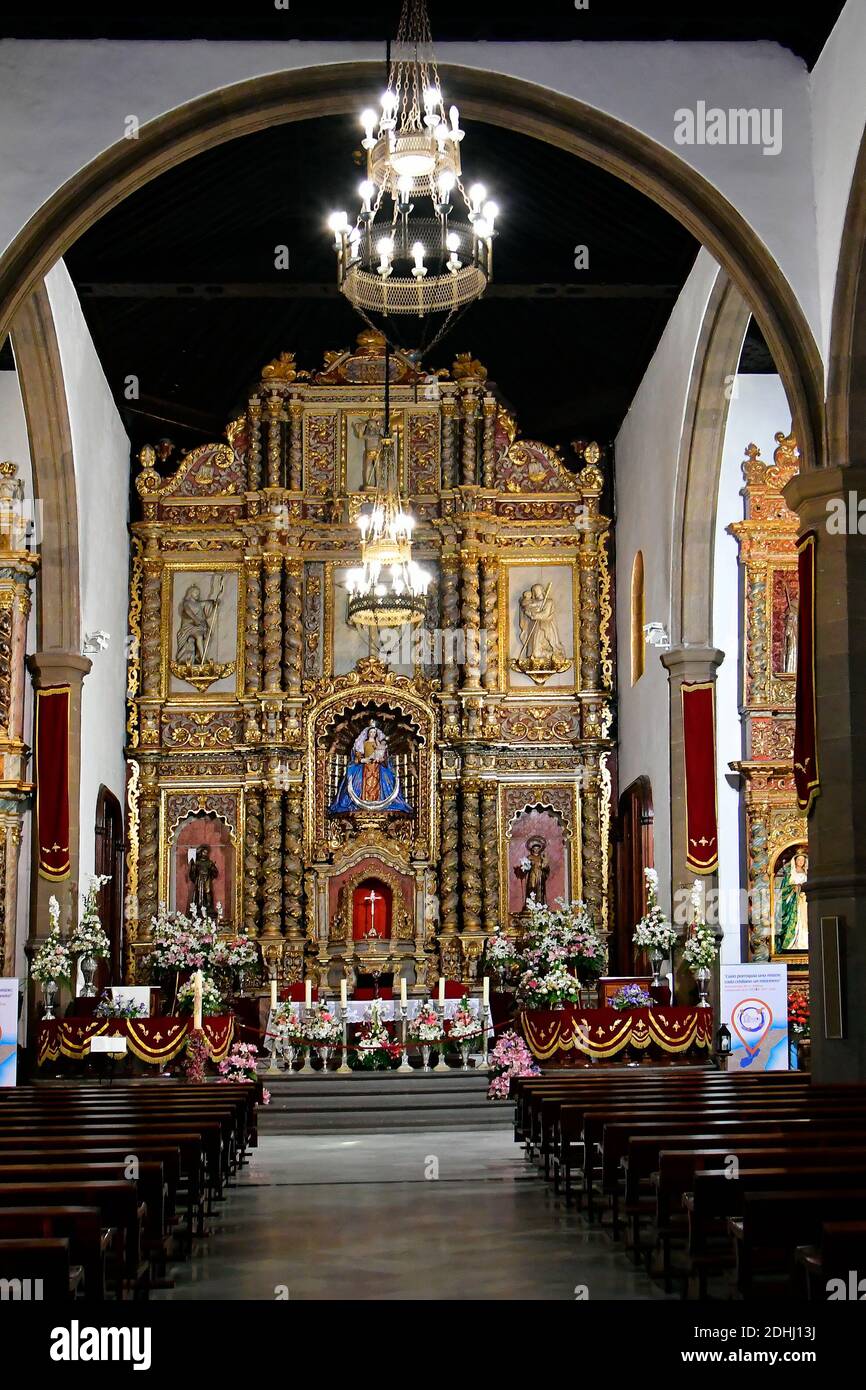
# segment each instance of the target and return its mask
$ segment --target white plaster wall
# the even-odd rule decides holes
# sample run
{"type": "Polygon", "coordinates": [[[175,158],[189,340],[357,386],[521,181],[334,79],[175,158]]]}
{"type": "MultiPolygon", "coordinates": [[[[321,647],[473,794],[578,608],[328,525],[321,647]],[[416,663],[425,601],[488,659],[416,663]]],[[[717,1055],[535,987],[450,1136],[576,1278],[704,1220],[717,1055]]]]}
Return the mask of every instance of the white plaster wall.
{"type": "MultiPolygon", "coordinates": [[[[819,321],[810,130],[809,75],[804,64],[779,45],[710,43],[480,43],[439,45],[441,61],[511,75],[584,101],[619,118],[679,155],[712,182],[757,231],[787,276],[817,334],[819,321]],[[700,101],[727,109],[758,105],[782,111],[783,141],[780,154],[768,157],[757,147],[675,144],[676,111],[700,101]]],[[[6,246],[41,205],[77,171],[124,137],[126,117],[134,114],[142,124],[203,94],[259,75],[351,60],[372,61],[369,93],[351,94],[347,109],[360,108],[367,95],[375,97],[381,84],[381,45],[334,43],[93,42],[9,41],[0,42],[0,190],[0,247],[6,246]]],[[[851,64],[866,58],[866,41],[847,55],[851,64]]],[[[523,190],[497,189],[503,207],[523,190]]],[[[580,14],[575,11],[575,35],[580,36],[580,14]]],[[[471,164],[471,141],[464,148],[471,164]]]]}
{"type": "Polygon", "coordinates": [[[701,251],[673,310],[661,339],[616,440],[616,516],[620,790],[624,790],[640,775],[649,776],[653,791],[655,864],[659,874],[661,903],[669,909],[671,857],[669,681],[656,648],[646,648],[646,671],[634,687],[630,682],[630,589],[633,560],[638,549],[644,553],[646,621],[660,621],[670,632],[672,538],[678,457],[686,403],[698,337],[718,267],[707,251],[701,251]]]}
{"type": "MultiPolygon", "coordinates": [[[[18,475],[23,481],[26,502],[33,506],[33,489],[32,470],[26,421],[16,370],[0,371],[0,458],[18,463],[18,475]]],[[[24,946],[29,934],[29,905],[32,834],[32,812],[28,809],[22,817],[22,838],[19,852],[17,921],[6,928],[16,930],[15,970],[20,980],[27,972],[24,946]]],[[[24,705],[24,740],[32,748],[33,694],[32,683],[29,678],[25,680],[24,705]]],[[[36,610],[34,601],[31,607],[28,625],[27,653],[34,652],[36,643],[36,610]]],[[[22,1017],[22,1031],[26,1026],[26,1017],[22,1017]]]]}
{"type": "Polygon", "coordinates": [[[742,943],[741,924],[747,920],[745,900],[740,897],[741,886],[745,885],[739,787],[728,784],[729,763],[743,756],[739,707],[742,689],[742,672],[739,657],[740,607],[737,540],[725,531],[730,523],[743,519],[742,476],[741,465],[748,443],[757,443],[765,460],[771,461],[778,429],[790,432],[791,412],[780,378],[775,374],[738,375],[730,404],[723,449],[714,545],[713,645],[725,652],[725,659],[717,672],[716,697],[717,777],[719,833],[719,920],[723,935],[721,954],[722,962],[739,962],[742,943]]]}
{"type": "Polygon", "coordinates": [[[818,240],[817,244],[821,307],[821,341],[825,359],[829,359],[829,337],[837,267],[845,215],[855,166],[866,123],[866,0],[848,1],[811,75],[815,180],[818,240]]]}
{"type": "Polygon", "coordinates": [[[128,609],[128,513],[130,446],[65,265],[60,261],[45,278],[59,345],[72,437],[78,504],[82,634],[104,629],[112,636],[108,650],[94,654],[92,671],[85,677],[82,700],[81,788],[80,795],[80,880],[82,889],[94,868],[94,820],[99,786],[103,783],[125,804],[125,766],[124,761],[126,668],[125,649],[128,609]]]}

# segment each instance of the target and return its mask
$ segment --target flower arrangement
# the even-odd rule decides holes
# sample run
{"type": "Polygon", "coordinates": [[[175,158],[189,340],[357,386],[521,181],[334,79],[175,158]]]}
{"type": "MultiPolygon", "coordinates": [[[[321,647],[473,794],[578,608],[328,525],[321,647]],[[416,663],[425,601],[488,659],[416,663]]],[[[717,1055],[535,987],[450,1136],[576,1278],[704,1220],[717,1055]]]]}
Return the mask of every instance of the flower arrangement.
{"type": "Polygon", "coordinates": [[[802,1040],[810,1039],[810,1007],[808,995],[801,989],[791,989],[788,994],[788,1015],[790,1028],[795,1038],[802,1040]]]}
{"type": "Polygon", "coordinates": [[[218,966],[219,919],[215,920],[193,905],[187,914],[169,913],[162,904],[158,914],[152,920],[152,949],[148,958],[152,975],[158,979],[172,972],[203,970],[210,971],[218,966]]]}
{"type": "MultiPolygon", "coordinates": [[[[206,976],[202,979],[202,1016],[217,1016],[223,1008],[223,1000],[221,992],[213,980],[206,976]]],[[[180,1013],[190,1013],[194,1012],[195,988],[194,982],[190,980],[179,988],[177,995],[177,1007],[180,1013]]]]}
{"type": "Polygon", "coordinates": [[[109,875],[92,875],[84,899],[82,914],[78,925],[74,928],[69,947],[71,953],[98,959],[106,958],[110,953],[110,943],[100,921],[97,899],[100,888],[111,880],[109,875]]]}
{"type": "Polygon", "coordinates": [[[442,1036],[442,1029],[438,1013],[430,1002],[424,1002],[414,1018],[409,1021],[409,1036],[415,1042],[426,1045],[432,1045],[438,1043],[442,1036]]]}
{"type": "Polygon", "coordinates": [[[651,1008],[654,1003],[652,996],[636,984],[629,984],[617,991],[610,1000],[610,1007],[618,1011],[627,1011],[642,1008],[651,1008]]]}
{"type": "Polygon", "coordinates": [[[52,895],[49,901],[49,917],[50,929],[49,934],[34,956],[30,969],[31,977],[40,983],[70,983],[73,965],[68,942],[61,936],[59,923],[60,909],[58,900],[52,895]]]}
{"type": "Polygon", "coordinates": [[[538,1075],[540,1070],[524,1040],[512,1030],[507,1030],[500,1035],[491,1054],[491,1068],[494,1074],[490,1082],[487,1095],[489,1099],[507,1099],[509,1095],[511,1078],[538,1075]]]}
{"type": "Polygon", "coordinates": [[[194,1083],[204,1083],[207,1065],[209,1058],[209,1052],[206,1040],[202,1031],[196,1030],[189,1033],[186,1041],[182,1069],[187,1079],[194,1083]]]}
{"type": "Polygon", "coordinates": [[[537,1009],[560,1007],[567,1003],[575,1003],[579,1001],[580,985],[576,976],[570,973],[564,963],[558,962],[545,971],[531,967],[521,975],[519,983],[519,993],[522,1001],[528,1008],[537,1009]]]}
{"type": "Polygon", "coordinates": [[[460,1000],[454,1014],[446,1024],[446,1032],[449,1039],[456,1042],[464,1042],[481,1036],[481,1026],[478,1018],[472,1007],[468,996],[464,995],[460,1000]]]}
{"type": "Polygon", "coordinates": [[[678,940],[678,932],[666,917],[658,902],[658,873],[653,869],[648,868],[643,871],[646,883],[646,911],[636,926],[632,938],[633,944],[643,949],[666,956],[678,940]]]}
{"type": "Polygon", "coordinates": [[[529,900],[530,923],[519,953],[520,976],[517,989],[520,1001],[530,1008],[559,1007],[565,1003],[578,1001],[580,983],[590,983],[604,973],[607,963],[607,952],[603,938],[594,926],[593,919],[581,901],[566,902],[561,897],[554,908],[529,900]]]}
{"type": "Polygon", "coordinates": [[[242,978],[257,971],[259,963],[258,950],[255,942],[245,935],[240,935],[224,939],[218,938],[214,943],[211,961],[211,969],[227,974],[239,974],[242,978]]]}
{"type": "Polygon", "coordinates": [[[306,1011],[301,1023],[301,1032],[304,1039],[311,1044],[321,1046],[332,1046],[339,1042],[342,1036],[342,1027],[336,1016],[324,1002],[318,1002],[306,1011]]]}
{"type": "Polygon", "coordinates": [[[488,938],[485,949],[485,965],[488,972],[499,977],[503,982],[513,974],[518,961],[518,955],[514,938],[509,937],[500,931],[488,938]]]}
{"type": "Polygon", "coordinates": [[[131,999],[114,1000],[109,991],[105,990],[95,1010],[95,1015],[100,1018],[113,1019],[135,1019],[147,1016],[148,1011],[144,1003],[131,999]]]}
{"type": "Polygon", "coordinates": [[[253,1043],[236,1042],[229,1053],[218,1065],[218,1070],[222,1081],[230,1082],[235,1081],[255,1081],[257,1077],[257,1049],[253,1043]]]}
{"type": "Polygon", "coordinates": [[[401,1052],[400,1047],[392,1041],[384,1021],[381,1016],[381,1005],[379,1000],[374,1000],[369,1009],[363,1022],[359,1025],[355,1047],[349,1058],[349,1064],[353,1069],[382,1070],[393,1069],[399,1060],[401,1052]]]}
{"type": "Polygon", "coordinates": [[[683,949],[683,961],[694,975],[700,970],[707,970],[711,968],[717,956],[717,947],[713,930],[703,918],[703,889],[699,880],[695,880],[691,892],[692,920],[687,939],[683,949]]]}

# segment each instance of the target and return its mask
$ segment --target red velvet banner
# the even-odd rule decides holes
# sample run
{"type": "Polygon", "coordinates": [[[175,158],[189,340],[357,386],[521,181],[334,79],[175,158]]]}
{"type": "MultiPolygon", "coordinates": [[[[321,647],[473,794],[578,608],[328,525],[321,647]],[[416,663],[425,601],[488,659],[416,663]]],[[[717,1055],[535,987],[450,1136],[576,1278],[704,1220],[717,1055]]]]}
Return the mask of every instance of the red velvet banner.
{"type": "Polygon", "coordinates": [[[35,746],[36,822],[39,850],[39,871],[43,877],[58,881],[68,876],[70,870],[69,831],[69,730],[70,686],[61,686],[36,690],[35,746]]]}
{"type": "Polygon", "coordinates": [[[718,866],[718,841],[715,742],[715,682],[683,683],[681,690],[683,720],[686,797],[686,843],[688,868],[699,874],[711,873],[718,866]]]}
{"type": "Polygon", "coordinates": [[[798,654],[796,678],[796,709],[794,743],[794,776],[799,808],[809,814],[820,788],[817,755],[815,680],[815,612],[814,593],[816,538],[815,532],[808,532],[798,542],[799,607],[798,614],[798,654]]]}

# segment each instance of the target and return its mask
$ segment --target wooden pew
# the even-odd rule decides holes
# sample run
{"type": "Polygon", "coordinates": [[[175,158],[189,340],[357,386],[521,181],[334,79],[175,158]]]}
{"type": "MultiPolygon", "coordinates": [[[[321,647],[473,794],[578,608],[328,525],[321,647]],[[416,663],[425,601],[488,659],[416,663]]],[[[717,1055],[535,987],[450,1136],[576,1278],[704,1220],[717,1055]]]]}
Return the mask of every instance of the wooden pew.
{"type": "Polygon", "coordinates": [[[22,1281],[22,1297],[34,1298],[32,1285],[39,1280],[39,1301],[68,1302],[76,1299],[83,1284],[82,1266],[70,1264],[69,1242],[62,1238],[0,1238],[0,1279],[22,1281]],[[30,1288],[23,1282],[30,1281],[30,1288]]]}
{"type": "Polygon", "coordinates": [[[866,1221],[831,1221],[822,1223],[820,1239],[817,1245],[798,1247],[795,1253],[796,1264],[803,1270],[805,1295],[807,1299],[815,1301],[842,1300],[861,1300],[866,1292],[866,1221]],[[831,1280],[837,1283],[837,1288],[830,1291],[831,1280]]]}
{"type": "Polygon", "coordinates": [[[788,1190],[781,1192],[745,1192],[743,1199],[742,1215],[728,1219],[728,1229],[735,1243],[737,1289],[741,1299],[756,1297],[758,1277],[774,1280],[774,1289],[789,1295],[795,1290],[795,1252],[798,1246],[818,1243],[821,1237],[823,1225],[829,1221],[866,1220],[866,1188],[842,1188],[828,1184],[826,1188],[815,1190],[788,1190]]]}
{"type": "Polygon", "coordinates": [[[27,1207],[0,1207],[0,1239],[31,1239],[62,1238],[68,1240],[70,1261],[82,1268],[84,1279],[83,1296],[86,1301],[103,1302],[106,1296],[106,1256],[112,1245],[114,1231],[102,1225],[102,1213],[98,1207],[64,1206],[35,1208],[27,1207]]]}
{"type": "Polygon", "coordinates": [[[113,1228],[118,1232],[117,1293],[122,1298],[128,1289],[135,1295],[146,1295],[148,1267],[141,1254],[141,1230],[144,1217],[135,1186],[126,1180],[84,1179],[65,1181],[31,1181],[14,1184],[0,1184],[0,1207],[14,1207],[95,1206],[99,1208],[104,1226],[113,1228]]]}

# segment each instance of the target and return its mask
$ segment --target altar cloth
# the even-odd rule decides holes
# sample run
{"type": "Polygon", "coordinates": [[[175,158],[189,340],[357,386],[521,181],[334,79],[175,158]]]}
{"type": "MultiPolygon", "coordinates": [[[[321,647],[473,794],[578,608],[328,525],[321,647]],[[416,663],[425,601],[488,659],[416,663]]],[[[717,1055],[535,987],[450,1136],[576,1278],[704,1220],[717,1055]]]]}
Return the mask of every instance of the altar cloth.
{"type": "MultiPolygon", "coordinates": [[[[61,1055],[79,1062],[89,1055],[91,1039],[96,1036],[121,1036],[126,1038],[129,1051],[141,1061],[156,1064],[164,1064],[174,1059],[182,1050],[192,1026],[192,1017],[187,1015],[126,1019],[112,1019],[87,1017],[40,1021],[37,1035],[37,1065],[56,1061],[61,1055]]],[[[203,1017],[202,1027],[211,1060],[218,1063],[228,1054],[235,1032],[235,1020],[233,1014],[203,1017]]]]}
{"type": "Polygon", "coordinates": [[[577,1051],[597,1060],[615,1056],[629,1046],[642,1050],[654,1046],[668,1054],[682,1054],[692,1047],[712,1049],[713,1010],[708,1007],[672,1006],[618,1011],[608,1008],[585,1009],[567,1005],[563,1010],[524,1010],[520,1019],[524,1036],[533,1055],[539,1061],[549,1061],[561,1054],[577,1051]]]}

